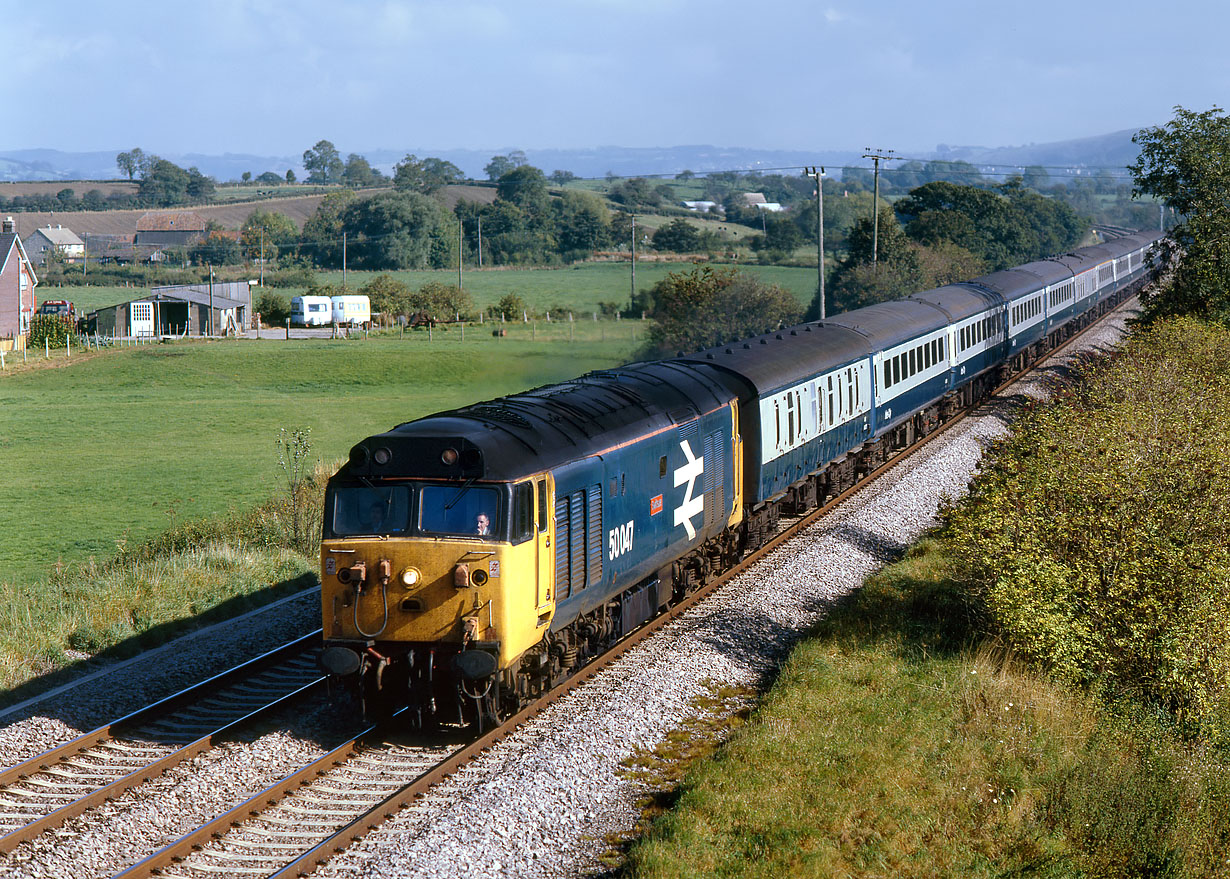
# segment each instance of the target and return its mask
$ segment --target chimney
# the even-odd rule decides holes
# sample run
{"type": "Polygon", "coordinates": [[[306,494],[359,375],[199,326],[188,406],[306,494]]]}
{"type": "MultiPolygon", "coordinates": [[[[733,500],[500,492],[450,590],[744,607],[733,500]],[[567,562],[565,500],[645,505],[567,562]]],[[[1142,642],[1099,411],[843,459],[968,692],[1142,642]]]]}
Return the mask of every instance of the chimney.
{"type": "Polygon", "coordinates": [[[12,216],[7,216],[0,227],[0,233],[4,233],[15,234],[15,223],[12,216]]]}

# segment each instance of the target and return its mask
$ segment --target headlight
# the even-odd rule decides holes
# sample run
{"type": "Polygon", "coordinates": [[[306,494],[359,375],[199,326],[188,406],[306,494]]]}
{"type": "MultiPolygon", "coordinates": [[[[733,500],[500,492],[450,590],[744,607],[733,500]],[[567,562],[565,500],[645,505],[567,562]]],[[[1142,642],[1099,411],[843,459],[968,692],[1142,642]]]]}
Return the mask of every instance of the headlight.
{"type": "Polygon", "coordinates": [[[415,567],[409,567],[401,572],[401,581],[405,587],[410,588],[418,585],[421,581],[421,574],[415,567]]]}

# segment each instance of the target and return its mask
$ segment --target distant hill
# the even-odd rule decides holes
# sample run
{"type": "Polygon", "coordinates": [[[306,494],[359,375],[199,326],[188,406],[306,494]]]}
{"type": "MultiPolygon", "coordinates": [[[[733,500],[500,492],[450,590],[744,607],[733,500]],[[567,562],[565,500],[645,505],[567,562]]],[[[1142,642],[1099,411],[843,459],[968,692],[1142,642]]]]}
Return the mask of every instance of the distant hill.
{"type": "MultiPolygon", "coordinates": [[[[698,174],[722,171],[780,170],[795,174],[802,166],[825,164],[837,175],[842,165],[866,166],[867,162],[856,150],[770,150],[704,145],[638,148],[603,146],[586,149],[525,150],[528,161],[548,174],[560,169],[584,178],[598,178],[611,174],[620,177],[660,175],[670,177],[686,169],[698,174]]],[[[982,167],[1019,167],[1032,164],[1082,168],[1123,167],[1136,158],[1137,148],[1131,143],[1132,129],[1104,135],[1054,143],[1007,147],[989,147],[940,145],[930,158],[967,161],[982,167]]],[[[0,181],[69,181],[122,179],[114,158],[122,150],[71,153],[46,149],[0,151],[0,181]]],[[[256,176],[268,170],[283,175],[291,168],[302,178],[301,156],[167,154],[163,157],[185,168],[194,166],[221,181],[238,180],[246,170],[256,176]]],[[[494,155],[511,153],[512,147],[492,149],[439,149],[413,147],[404,149],[358,150],[372,165],[390,175],[395,164],[410,152],[421,158],[432,156],[452,162],[472,179],[485,179],[484,167],[494,155]]],[[[350,150],[338,146],[344,157],[350,150]]]]}
{"type": "Polygon", "coordinates": [[[1131,140],[1138,129],[1129,129],[1103,135],[1053,143],[991,148],[984,147],[939,145],[933,158],[948,160],[963,160],[979,166],[1019,166],[1034,165],[1085,168],[1124,168],[1138,157],[1139,149],[1131,140]]]}

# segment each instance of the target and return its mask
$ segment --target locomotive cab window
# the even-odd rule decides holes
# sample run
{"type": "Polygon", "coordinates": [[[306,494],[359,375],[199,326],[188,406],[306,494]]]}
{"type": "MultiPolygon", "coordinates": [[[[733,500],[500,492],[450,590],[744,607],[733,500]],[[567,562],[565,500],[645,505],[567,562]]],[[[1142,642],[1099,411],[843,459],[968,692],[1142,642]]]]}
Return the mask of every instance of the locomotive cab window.
{"type": "Polygon", "coordinates": [[[435,534],[486,536],[503,540],[508,532],[500,515],[500,490],[489,486],[426,485],[421,489],[419,527],[424,533],[435,534]]]}
{"type": "Polygon", "coordinates": [[[520,543],[532,538],[535,532],[534,511],[534,492],[532,483],[528,482],[513,486],[512,522],[511,539],[513,543],[520,543]]]}
{"type": "Polygon", "coordinates": [[[353,486],[339,488],[333,493],[332,530],[336,536],[373,535],[404,532],[409,521],[410,505],[410,490],[404,486],[380,487],[367,487],[353,486]]]}

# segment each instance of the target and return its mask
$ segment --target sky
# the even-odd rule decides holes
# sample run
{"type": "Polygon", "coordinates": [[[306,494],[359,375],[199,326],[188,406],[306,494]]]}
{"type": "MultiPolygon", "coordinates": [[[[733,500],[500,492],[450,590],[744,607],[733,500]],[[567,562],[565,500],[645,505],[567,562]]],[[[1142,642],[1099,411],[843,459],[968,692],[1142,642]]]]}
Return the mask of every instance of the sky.
{"type": "Polygon", "coordinates": [[[1009,146],[1064,140],[1165,123],[1176,104],[1203,111],[1230,95],[1230,3],[1056,2],[1004,3],[899,0],[808,2],[801,0],[526,0],[516,3],[467,0],[202,0],[193,4],[158,0],[60,0],[31,15],[29,3],[0,0],[8,48],[3,66],[21,108],[0,127],[0,150],[47,148],[69,151],[141,149],[161,154],[220,153],[297,156],[323,137],[346,153],[378,150],[521,149],[676,146],[694,144],[765,149],[893,149],[903,155],[949,145],[1009,146]]]}

